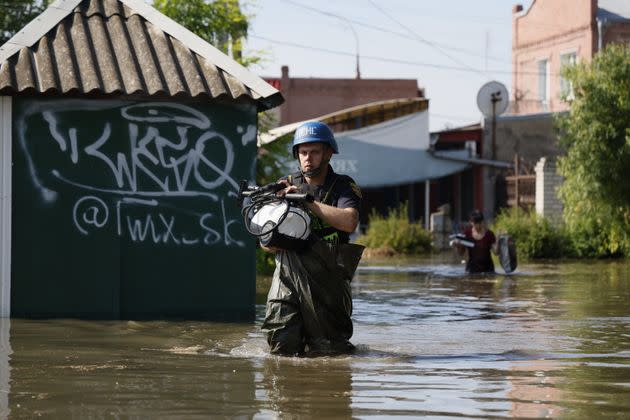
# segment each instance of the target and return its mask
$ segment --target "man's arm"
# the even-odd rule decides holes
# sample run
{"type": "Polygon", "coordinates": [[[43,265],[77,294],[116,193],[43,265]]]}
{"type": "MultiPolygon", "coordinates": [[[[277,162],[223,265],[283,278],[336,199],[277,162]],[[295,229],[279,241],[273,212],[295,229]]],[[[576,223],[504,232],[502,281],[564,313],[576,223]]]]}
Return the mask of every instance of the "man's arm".
{"type": "Polygon", "coordinates": [[[348,233],[354,232],[359,222],[359,212],[353,208],[339,208],[318,202],[307,203],[308,208],[316,215],[324,221],[328,223],[335,228],[348,233]]]}

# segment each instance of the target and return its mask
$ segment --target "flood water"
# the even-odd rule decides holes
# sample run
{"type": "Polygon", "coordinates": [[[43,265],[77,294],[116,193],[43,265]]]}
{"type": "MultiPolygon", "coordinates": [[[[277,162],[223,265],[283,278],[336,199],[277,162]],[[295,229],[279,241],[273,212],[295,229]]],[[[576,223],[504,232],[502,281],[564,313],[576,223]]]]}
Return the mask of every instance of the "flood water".
{"type": "Polygon", "coordinates": [[[387,417],[428,418],[566,417],[573,418],[630,417],[630,262],[607,261],[536,264],[522,265],[514,275],[471,278],[464,276],[462,266],[443,256],[430,258],[362,265],[353,282],[356,355],[339,357],[289,358],[270,356],[259,328],[265,308],[259,304],[257,322],[249,324],[190,322],[124,322],[5,320],[0,324],[0,416],[12,418],[54,417],[67,419],[106,418],[349,418],[387,417]]]}

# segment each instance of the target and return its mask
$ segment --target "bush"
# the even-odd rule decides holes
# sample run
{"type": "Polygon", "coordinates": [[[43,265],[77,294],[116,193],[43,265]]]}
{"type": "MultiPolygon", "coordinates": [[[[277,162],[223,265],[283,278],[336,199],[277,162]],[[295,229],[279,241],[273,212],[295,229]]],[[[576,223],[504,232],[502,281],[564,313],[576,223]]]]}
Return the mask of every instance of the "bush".
{"type": "Polygon", "coordinates": [[[598,258],[618,257],[630,255],[630,233],[628,229],[630,223],[617,215],[613,209],[606,210],[604,203],[597,203],[598,209],[589,213],[584,213],[578,218],[570,219],[569,231],[577,257],[598,258]]]}
{"type": "Polygon", "coordinates": [[[391,248],[395,253],[409,254],[430,252],[431,248],[431,234],[425,230],[420,223],[415,223],[409,222],[407,215],[407,204],[403,203],[401,206],[395,209],[390,209],[389,213],[386,217],[379,215],[374,209],[369,217],[369,225],[366,234],[357,239],[357,243],[361,244],[371,249],[386,248],[391,248]]]}
{"type": "Polygon", "coordinates": [[[505,231],[514,239],[517,247],[518,257],[528,259],[537,259],[570,257],[575,255],[572,243],[564,228],[558,228],[553,226],[548,220],[543,217],[539,216],[533,212],[527,213],[521,210],[508,209],[501,212],[497,217],[492,228],[496,235],[505,231]]]}
{"type": "Polygon", "coordinates": [[[259,247],[257,247],[256,252],[256,271],[257,275],[262,276],[269,276],[273,275],[275,268],[275,254],[265,251],[259,247]]]}

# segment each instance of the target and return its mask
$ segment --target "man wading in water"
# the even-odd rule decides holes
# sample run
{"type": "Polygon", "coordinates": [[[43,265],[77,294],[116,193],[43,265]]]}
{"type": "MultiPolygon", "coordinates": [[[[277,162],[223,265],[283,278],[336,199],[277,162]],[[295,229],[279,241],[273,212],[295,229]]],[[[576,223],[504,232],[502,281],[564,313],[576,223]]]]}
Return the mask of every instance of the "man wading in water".
{"type": "Polygon", "coordinates": [[[300,250],[263,248],[276,254],[276,268],[267,300],[266,316],[262,326],[272,353],[288,355],[317,354],[334,354],[351,352],[355,348],[349,341],[353,332],[350,282],[363,252],[363,246],[349,243],[349,234],[355,231],[358,224],[361,204],[361,191],[351,177],[335,173],[329,163],[332,155],[338,153],[338,148],[332,132],[326,124],[315,122],[303,123],[296,131],[293,140],[293,155],[299,161],[300,171],[279,180],[287,186],[277,194],[282,196],[288,193],[309,193],[315,200],[305,205],[311,219],[311,234],[307,248],[300,250]]]}

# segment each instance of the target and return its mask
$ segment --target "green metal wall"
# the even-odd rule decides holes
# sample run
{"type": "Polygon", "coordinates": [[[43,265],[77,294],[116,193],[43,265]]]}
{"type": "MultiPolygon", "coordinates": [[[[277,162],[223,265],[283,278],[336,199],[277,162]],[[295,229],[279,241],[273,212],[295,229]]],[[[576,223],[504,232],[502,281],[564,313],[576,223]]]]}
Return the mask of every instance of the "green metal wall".
{"type": "Polygon", "coordinates": [[[239,180],[254,178],[257,115],[254,105],[197,104],[15,98],[13,108],[13,184],[11,317],[69,317],[119,319],[167,318],[245,320],[254,318],[255,280],[255,243],[245,232],[235,200],[239,180]]]}

